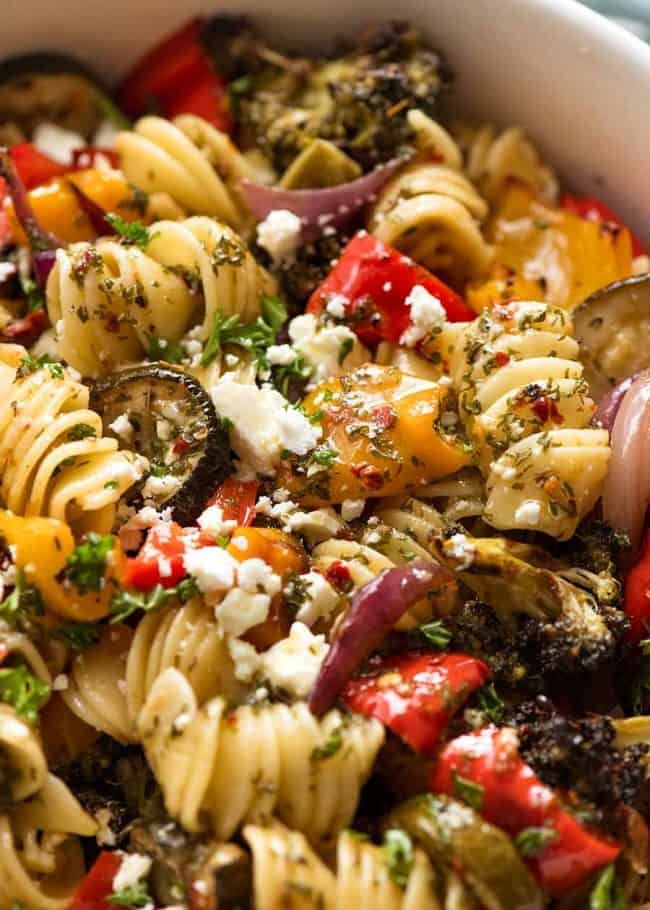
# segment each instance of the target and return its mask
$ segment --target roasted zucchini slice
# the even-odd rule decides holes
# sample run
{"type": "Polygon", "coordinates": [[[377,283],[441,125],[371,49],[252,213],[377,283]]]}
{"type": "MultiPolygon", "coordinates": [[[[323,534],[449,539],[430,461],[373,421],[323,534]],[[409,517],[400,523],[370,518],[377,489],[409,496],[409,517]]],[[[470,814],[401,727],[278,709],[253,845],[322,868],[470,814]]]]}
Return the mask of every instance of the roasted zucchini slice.
{"type": "Polygon", "coordinates": [[[650,346],[647,341],[650,336],[650,272],[642,275],[615,282],[594,293],[575,309],[573,316],[576,337],[580,344],[580,356],[585,368],[585,377],[589,383],[592,396],[598,400],[625,378],[650,367],[650,346]]]}
{"type": "Polygon", "coordinates": [[[232,470],[228,433],[221,423],[208,394],[197,380],[180,370],[159,361],[114,373],[94,385],[91,396],[92,405],[102,416],[105,434],[116,436],[123,445],[146,457],[150,463],[150,473],[137,493],[145,502],[153,502],[157,508],[172,508],[172,518],[182,524],[191,524],[202,511],[209,496],[232,470]]]}
{"type": "Polygon", "coordinates": [[[29,139],[39,123],[49,122],[78,133],[90,141],[102,122],[108,120],[118,128],[124,128],[128,122],[96,77],[78,61],[66,55],[51,53],[38,53],[13,57],[0,64],[0,123],[4,128],[10,123],[17,141],[29,139]]]}

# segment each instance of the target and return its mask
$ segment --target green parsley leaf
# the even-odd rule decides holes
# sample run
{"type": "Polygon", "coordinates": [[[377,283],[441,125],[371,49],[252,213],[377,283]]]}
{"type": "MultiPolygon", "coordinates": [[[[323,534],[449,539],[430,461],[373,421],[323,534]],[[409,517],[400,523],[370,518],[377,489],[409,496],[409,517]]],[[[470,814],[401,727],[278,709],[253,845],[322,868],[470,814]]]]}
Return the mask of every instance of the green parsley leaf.
{"type": "Polygon", "coordinates": [[[185,351],[179,343],[152,335],[149,339],[149,345],[147,355],[149,360],[156,361],[160,360],[175,364],[181,362],[186,356],[185,351]]]}
{"type": "Polygon", "coordinates": [[[346,338],[341,344],[338,356],[338,364],[342,365],[348,355],[352,350],[354,346],[354,338],[346,338]]]}
{"type": "Polygon", "coordinates": [[[452,637],[452,633],[441,620],[435,620],[419,627],[419,631],[426,639],[429,645],[438,650],[444,650],[448,647],[452,637]]]}
{"type": "Polygon", "coordinates": [[[98,625],[80,622],[68,621],[62,624],[54,630],[54,635],[63,641],[74,650],[79,651],[85,650],[98,642],[100,635],[100,628],[98,625]]]}
{"type": "Polygon", "coordinates": [[[0,668],[0,701],[11,705],[15,710],[17,714],[32,724],[38,724],[38,713],[40,709],[47,701],[50,695],[50,687],[32,673],[24,663],[11,668],[0,668]]]}
{"type": "Polygon", "coordinates": [[[262,317],[265,323],[276,333],[281,329],[287,319],[288,315],[287,307],[281,299],[275,296],[265,295],[261,301],[261,305],[262,317]]]}
{"type": "Polygon", "coordinates": [[[21,275],[19,269],[19,282],[21,291],[27,301],[28,312],[33,312],[37,310],[45,308],[45,295],[44,291],[36,281],[30,275],[21,275]]]}
{"type": "Polygon", "coordinates": [[[478,709],[494,723],[499,724],[503,720],[505,713],[505,704],[498,694],[493,683],[489,683],[481,688],[477,694],[478,709]]]}
{"type": "Polygon", "coordinates": [[[115,905],[127,908],[142,908],[149,904],[153,905],[153,901],[148,893],[147,884],[144,882],[137,883],[112,894],[108,898],[109,902],[115,905]]]}
{"type": "Polygon", "coordinates": [[[86,438],[94,437],[96,436],[96,432],[95,428],[88,424],[80,423],[82,424],[77,424],[71,428],[67,435],[68,440],[82,440],[86,438]]]}
{"type": "Polygon", "coordinates": [[[251,75],[244,75],[230,82],[229,86],[230,108],[234,116],[237,117],[240,109],[241,98],[249,94],[253,86],[253,81],[251,75]]]}
{"type": "Polygon", "coordinates": [[[551,828],[539,827],[529,827],[519,832],[514,839],[514,844],[523,856],[528,857],[533,857],[540,853],[546,846],[557,838],[557,832],[551,828]]]}
{"type": "Polygon", "coordinates": [[[314,449],[310,457],[311,462],[322,466],[329,467],[336,461],[339,456],[339,452],[338,451],[327,446],[321,446],[314,449]]]}
{"type": "Polygon", "coordinates": [[[151,234],[147,226],[139,221],[128,222],[116,213],[107,213],[105,217],[117,235],[119,235],[122,242],[128,245],[134,245],[144,250],[157,234],[151,234]]]}
{"type": "Polygon", "coordinates": [[[65,577],[82,593],[93,591],[98,592],[103,589],[107,557],[113,550],[115,541],[113,535],[100,535],[91,531],[87,536],[85,541],[77,546],[67,560],[65,571],[65,577]]]}
{"type": "Polygon", "coordinates": [[[589,897],[589,910],[627,910],[628,905],[616,875],[615,867],[613,864],[606,867],[599,875],[589,897]]]}
{"type": "Polygon", "coordinates": [[[119,484],[117,480],[113,480],[106,482],[104,485],[104,489],[110,490],[114,490],[119,488],[119,484]]]}
{"type": "Polygon", "coordinates": [[[14,588],[0,604],[0,618],[4,620],[13,626],[19,625],[31,615],[43,615],[45,611],[42,598],[37,588],[25,583],[24,574],[18,569],[16,572],[14,588]]]}
{"type": "Polygon", "coordinates": [[[399,887],[403,889],[407,886],[413,865],[413,847],[411,839],[407,833],[399,829],[390,829],[385,832],[384,837],[383,849],[391,880],[399,887]]]}
{"type": "Polygon", "coordinates": [[[122,590],[113,596],[111,603],[111,623],[120,623],[138,611],[149,612],[161,608],[177,598],[183,604],[198,592],[195,579],[189,577],[182,580],[174,587],[166,588],[159,584],[148,592],[122,590]]]}
{"type": "Polygon", "coordinates": [[[343,743],[341,726],[334,728],[325,743],[322,746],[316,747],[312,750],[311,757],[311,761],[318,761],[328,759],[337,753],[341,748],[343,743]]]}
{"type": "Polygon", "coordinates": [[[454,797],[467,804],[476,811],[480,811],[483,804],[484,792],[484,788],[479,784],[464,778],[455,771],[452,771],[452,785],[454,797]]]}
{"type": "Polygon", "coordinates": [[[272,367],[272,375],[273,383],[278,390],[286,397],[287,397],[291,381],[303,382],[309,379],[313,372],[313,368],[306,362],[304,356],[301,352],[297,352],[293,361],[288,364],[276,366],[272,367]]]}
{"type": "Polygon", "coordinates": [[[243,323],[240,317],[236,314],[226,317],[218,310],[215,314],[215,320],[201,357],[201,366],[207,366],[221,353],[223,346],[230,344],[242,347],[252,355],[260,367],[266,367],[266,351],[271,344],[275,343],[278,331],[286,320],[287,311],[283,302],[275,297],[264,297],[261,303],[262,314],[254,323],[243,323]]]}
{"type": "Polygon", "coordinates": [[[22,378],[43,368],[47,368],[53,378],[60,379],[64,378],[64,371],[63,364],[52,359],[47,353],[36,357],[28,352],[21,360],[16,374],[17,378],[22,378]]]}

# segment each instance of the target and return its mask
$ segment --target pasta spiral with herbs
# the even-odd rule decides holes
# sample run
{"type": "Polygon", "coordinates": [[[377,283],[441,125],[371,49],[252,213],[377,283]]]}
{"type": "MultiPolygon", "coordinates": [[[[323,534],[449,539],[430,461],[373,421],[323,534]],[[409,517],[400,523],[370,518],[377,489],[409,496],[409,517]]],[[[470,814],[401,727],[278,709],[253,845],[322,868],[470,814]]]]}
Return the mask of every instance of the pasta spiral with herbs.
{"type": "Polygon", "coordinates": [[[275,814],[316,843],[329,840],[353,818],[361,790],[385,736],[379,723],[331,711],[319,722],[304,703],[254,707],[242,706],[228,713],[224,699],[216,698],[199,707],[191,686],[182,674],[172,668],[163,672],[154,683],[138,719],[139,736],[164,795],[168,811],[190,831],[201,830],[201,818],[206,818],[217,838],[229,839],[244,822],[266,822],[275,814]],[[338,743],[337,749],[326,747],[333,735],[338,743]]]}
{"type": "Polygon", "coordinates": [[[351,832],[342,833],[338,838],[336,854],[336,873],[332,872],[312,849],[304,836],[299,832],[289,830],[280,825],[263,828],[250,825],[244,829],[244,836],[253,852],[253,886],[254,910],[271,910],[286,906],[301,910],[316,907],[328,910],[433,910],[440,906],[436,889],[436,876],[430,862],[422,851],[416,849],[413,864],[404,887],[397,886],[391,879],[385,852],[351,832]]]}
{"type": "Polygon", "coordinates": [[[85,530],[107,531],[112,527],[117,499],[141,476],[142,470],[134,453],[119,451],[117,442],[102,435],[102,418],[88,407],[89,390],[60,365],[56,371],[44,367],[26,372],[0,362],[0,468],[2,472],[0,493],[6,507],[17,514],[31,516],[43,515],[69,522],[85,530]]]}
{"type": "Polygon", "coordinates": [[[206,341],[218,312],[225,317],[237,315],[245,322],[252,322],[259,313],[261,296],[275,292],[275,282],[254,259],[244,244],[230,228],[208,217],[198,216],[181,222],[164,221],[153,224],[145,248],[124,245],[113,239],[100,239],[95,245],[77,244],[57,253],[57,262],[48,280],[47,302],[50,318],[56,329],[58,348],[67,361],[86,375],[97,376],[142,357],[154,338],[176,343],[189,329],[196,328],[198,341],[206,341]]]}

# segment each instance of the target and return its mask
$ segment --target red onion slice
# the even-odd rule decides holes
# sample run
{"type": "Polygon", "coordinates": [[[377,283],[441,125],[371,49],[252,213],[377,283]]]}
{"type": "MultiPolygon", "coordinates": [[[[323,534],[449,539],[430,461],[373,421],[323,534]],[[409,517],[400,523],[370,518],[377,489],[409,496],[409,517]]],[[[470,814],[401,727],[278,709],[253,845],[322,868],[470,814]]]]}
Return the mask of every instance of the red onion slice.
{"type": "Polygon", "coordinates": [[[15,214],[28,239],[33,252],[52,250],[65,245],[54,235],[44,230],[38,222],[28,197],[27,191],[23,182],[17,171],[8,149],[5,147],[0,149],[0,177],[4,177],[13,203],[15,214]]]}
{"type": "Polygon", "coordinates": [[[32,260],[34,272],[37,281],[41,288],[45,288],[49,275],[56,261],[56,250],[44,250],[38,252],[33,255],[32,260]]]}
{"type": "Polygon", "coordinates": [[[624,396],[615,419],[611,435],[612,454],[603,495],[603,513],[605,518],[614,528],[626,532],[630,537],[633,547],[638,547],[641,537],[650,494],[650,461],[648,448],[650,444],[650,376],[644,373],[634,381],[624,396]]]}
{"type": "Polygon", "coordinates": [[[389,178],[409,160],[407,155],[376,167],[372,172],[353,181],[328,188],[316,189],[288,190],[256,184],[246,179],[241,180],[240,185],[244,200],[257,219],[262,220],[272,211],[281,209],[290,211],[303,220],[305,236],[315,237],[327,226],[338,227],[346,223],[373,199],[389,178]]]}
{"type": "Polygon", "coordinates": [[[377,647],[399,619],[413,604],[436,588],[442,589],[453,582],[453,577],[447,569],[437,564],[416,560],[408,564],[385,570],[353,594],[346,613],[318,675],[309,699],[309,706],[314,715],[321,716],[330,708],[344,685],[369,654],[377,647]]]}
{"type": "Polygon", "coordinates": [[[617,415],[623,399],[633,383],[641,374],[637,372],[619,383],[605,395],[599,404],[594,417],[595,421],[611,432],[617,415]]]}

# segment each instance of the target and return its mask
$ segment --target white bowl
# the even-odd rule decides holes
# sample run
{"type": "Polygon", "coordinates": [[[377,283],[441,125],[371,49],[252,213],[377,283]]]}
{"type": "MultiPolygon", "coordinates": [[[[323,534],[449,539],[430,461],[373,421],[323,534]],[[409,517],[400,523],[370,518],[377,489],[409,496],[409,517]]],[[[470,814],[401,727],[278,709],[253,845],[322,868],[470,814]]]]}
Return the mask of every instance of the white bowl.
{"type": "Polygon", "coordinates": [[[572,0],[402,0],[397,6],[387,0],[195,0],[111,0],[107,3],[91,0],[1,0],[0,59],[12,53],[49,48],[75,53],[106,77],[115,78],[160,37],[195,13],[236,12],[252,15],[282,46],[325,47],[333,36],[351,32],[362,23],[398,17],[422,25],[449,60],[457,76],[458,109],[501,122],[522,124],[573,188],[598,195],[619,210],[632,225],[650,237],[650,180],[644,171],[650,147],[650,49],[638,39],[572,0]]]}

